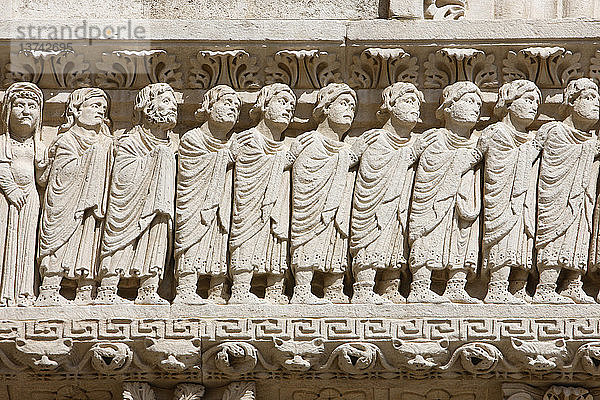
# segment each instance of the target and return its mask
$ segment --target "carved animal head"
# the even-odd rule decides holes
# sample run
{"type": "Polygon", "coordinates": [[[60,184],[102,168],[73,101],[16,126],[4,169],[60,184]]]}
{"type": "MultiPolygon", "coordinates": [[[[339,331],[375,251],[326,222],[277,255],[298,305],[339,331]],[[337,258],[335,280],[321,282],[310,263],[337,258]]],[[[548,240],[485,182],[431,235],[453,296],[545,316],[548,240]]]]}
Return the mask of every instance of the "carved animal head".
{"type": "Polygon", "coordinates": [[[565,339],[560,339],[548,341],[524,341],[512,337],[511,342],[512,347],[517,353],[522,363],[529,369],[533,371],[548,371],[564,364],[564,360],[568,355],[565,339]]]}
{"type": "Polygon", "coordinates": [[[439,365],[448,352],[448,347],[449,343],[447,339],[441,339],[437,341],[406,341],[395,338],[392,342],[393,347],[398,351],[400,360],[403,364],[407,365],[412,369],[418,371],[426,371],[439,365]]]}
{"type": "Polygon", "coordinates": [[[27,339],[15,339],[16,349],[20,355],[21,359],[35,370],[46,371],[55,370],[61,363],[67,359],[71,352],[73,344],[72,339],[60,339],[48,341],[44,341],[27,339]]]}
{"type": "Polygon", "coordinates": [[[592,342],[581,345],[577,351],[572,365],[576,365],[576,361],[580,360],[583,370],[588,373],[594,375],[600,375],[600,342],[592,342]]]}
{"type": "Polygon", "coordinates": [[[298,372],[305,372],[318,363],[324,351],[324,342],[322,338],[316,338],[310,341],[304,341],[284,340],[280,338],[274,338],[274,344],[277,351],[276,357],[283,367],[288,370],[298,372]]]}
{"type": "Polygon", "coordinates": [[[200,357],[200,349],[201,343],[200,339],[187,340],[171,339],[157,339],[147,338],[145,344],[146,344],[145,351],[146,355],[148,356],[165,371],[170,372],[180,372],[191,367],[197,363],[200,357]]]}

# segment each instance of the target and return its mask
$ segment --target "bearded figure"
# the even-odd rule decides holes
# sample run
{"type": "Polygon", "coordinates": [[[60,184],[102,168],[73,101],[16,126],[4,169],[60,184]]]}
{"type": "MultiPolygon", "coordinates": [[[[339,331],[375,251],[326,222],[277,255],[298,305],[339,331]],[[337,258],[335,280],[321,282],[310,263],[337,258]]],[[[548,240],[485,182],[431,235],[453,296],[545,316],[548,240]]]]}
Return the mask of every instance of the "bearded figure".
{"type": "Polygon", "coordinates": [[[135,126],[120,138],[113,169],[104,236],[102,241],[101,264],[102,280],[96,303],[125,302],[116,295],[119,278],[139,278],[140,282],[135,304],[169,304],[156,293],[165,267],[173,230],[176,166],[175,154],[176,148],[172,131],[177,121],[177,105],[173,89],[167,83],[155,83],[145,87],[136,95],[133,122],[135,126]]]}
{"type": "Polygon", "coordinates": [[[471,82],[461,81],[445,87],[442,94],[441,104],[436,113],[437,118],[444,121],[444,127],[428,131],[423,135],[434,135],[435,139],[421,155],[416,174],[409,220],[409,238],[411,245],[410,266],[413,277],[408,302],[439,303],[445,302],[478,303],[482,301],[470,296],[465,289],[468,276],[476,271],[479,257],[479,216],[481,208],[480,168],[475,166],[482,158],[476,147],[478,138],[472,131],[480,116],[482,101],[481,93],[477,86],[471,82]],[[432,271],[439,271],[447,279],[445,293],[441,296],[430,289],[432,271]]]}
{"type": "Polygon", "coordinates": [[[0,193],[0,237],[0,306],[32,306],[35,299],[34,292],[36,238],[40,209],[40,195],[44,183],[47,160],[46,150],[41,140],[43,97],[41,90],[34,84],[26,82],[19,82],[11,85],[5,93],[0,122],[0,193]]]}
{"type": "Polygon", "coordinates": [[[504,84],[499,90],[498,99],[493,112],[500,121],[485,128],[479,140],[478,149],[484,158],[483,176],[484,182],[483,202],[484,206],[483,239],[483,271],[490,276],[487,295],[483,301],[487,303],[522,304],[532,301],[526,290],[528,275],[532,268],[535,228],[537,180],[539,171],[539,156],[541,148],[534,135],[527,130],[536,117],[541,98],[541,92],[533,82],[526,80],[517,80],[504,84]]]}
{"type": "Polygon", "coordinates": [[[227,255],[232,197],[233,166],[239,146],[236,137],[230,137],[231,132],[239,116],[241,101],[234,89],[224,85],[219,85],[206,92],[202,104],[196,113],[196,118],[202,122],[201,126],[187,132],[182,136],[179,148],[176,211],[175,251],[177,288],[174,303],[193,304],[215,303],[226,304],[227,255]],[[209,277],[208,300],[197,295],[199,277],[209,277]]]}
{"type": "Polygon", "coordinates": [[[92,293],[98,273],[99,250],[102,233],[105,221],[109,182],[114,156],[114,142],[110,129],[110,122],[107,117],[110,103],[107,94],[99,88],[82,88],[74,91],[70,94],[64,115],[65,123],[60,127],[58,136],[48,150],[52,164],[44,197],[40,233],[39,255],[42,283],[36,305],[60,305],[68,302],[59,293],[61,280],[65,278],[77,281],[75,303],[81,305],[92,304],[92,293]]]}
{"type": "Polygon", "coordinates": [[[404,303],[405,299],[400,295],[399,288],[401,274],[408,264],[408,211],[417,160],[434,136],[430,135],[423,138],[412,132],[420,116],[420,107],[424,99],[423,94],[411,83],[399,82],[385,88],[382,94],[383,103],[378,113],[379,117],[385,121],[382,129],[375,129],[367,133],[374,136],[373,143],[367,147],[361,158],[355,186],[352,213],[350,247],[353,257],[353,272],[355,277],[353,303],[404,303]],[[377,271],[381,271],[381,280],[379,284],[379,293],[374,292],[375,280],[377,271]]]}

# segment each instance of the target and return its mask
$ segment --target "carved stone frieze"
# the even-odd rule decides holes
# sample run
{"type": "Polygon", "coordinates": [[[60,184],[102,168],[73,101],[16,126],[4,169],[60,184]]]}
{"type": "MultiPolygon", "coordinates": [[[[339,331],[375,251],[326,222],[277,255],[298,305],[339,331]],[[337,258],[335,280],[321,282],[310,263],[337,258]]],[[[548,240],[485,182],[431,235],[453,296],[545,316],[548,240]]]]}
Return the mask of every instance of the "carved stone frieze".
{"type": "Polygon", "coordinates": [[[4,84],[7,86],[15,82],[25,81],[40,85],[51,87],[75,89],[81,87],[86,87],[91,85],[91,78],[90,63],[85,61],[83,54],[77,54],[71,50],[54,51],[32,50],[24,50],[11,54],[9,63],[5,65],[4,84]]]}
{"type": "Polygon", "coordinates": [[[419,68],[416,57],[412,57],[411,55],[400,48],[367,48],[358,55],[353,55],[349,75],[349,84],[354,88],[368,89],[371,88],[383,88],[397,82],[409,82],[417,85],[419,68]]]}
{"type": "Polygon", "coordinates": [[[95,80],[96,85],[103,88],[115,88],[124,89],[137,87],[138,88],[150,83],[167,83],[176,88],[181,88],[183,84],[182,74],[179,70],[181,65],[176,59],[175,55],[170,55],[164,50],[123,50],[102,54],[102,60],[96,63],[96,67],[99,71],[95,80]]]}
{"type": "Polygon", "coordinates": [[[527,79],[532,81],[541,88],[562,88],[571,80],[582,76],[581,65],[581,53],[577,52],[573,52],[562,47],[531,47],[515,51],[509,51],[503,62],[502,74],[505,82],[511,81],[517,79],[527,79]]]}
{"type": "Polygon", "coordinates": [[[482,88],[492,87],[497,85],[497,68],[494,62],[496,57],[492,54],[486,54],[483,50],[463,48],[444,48],[429,55],[428,60],[424,62],[424,88],[442,88],[458,81],[470,81],[482,88]]]}
{"type": "Polygon", "coordinates": [[[331,54],[327,52],[314,49],[315,50],[280,50],[269,60],[265,69],[266,75],[265,84],[278,83],[284,83],[292,87],[305,89],[316,88],[320,88],[334,82],[341,82],[341,77],[340,62],[335,54],[331,54]]]}
{"type": "Polygon", "coordinates": [[[224,51],[200,50],[195,58],[191,58],[191,68],[188,74],[188,83],[191,88],[209,89],[217,85],[228,85],[236,89],[257,89],[260,85],[257,74],[259,70],[256,57],[252,56],[244,50],[230,50],[224,51]]]}

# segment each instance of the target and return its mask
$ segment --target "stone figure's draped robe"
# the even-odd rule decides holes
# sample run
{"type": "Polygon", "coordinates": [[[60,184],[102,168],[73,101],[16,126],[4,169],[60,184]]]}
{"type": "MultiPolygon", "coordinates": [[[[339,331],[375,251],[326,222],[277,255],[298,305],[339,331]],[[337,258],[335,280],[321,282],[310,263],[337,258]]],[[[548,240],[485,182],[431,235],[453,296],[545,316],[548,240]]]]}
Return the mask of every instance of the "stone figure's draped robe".
{"type": "Polygon", "coordinates": [[[175,253],[177,264],[177,273],[194,273],[210,275],[223,275],[227,273],[227,251],[231,209],[232,191],[232,173],[231,164],[233,160],[230,148],[231,141],[222,141],[206,134],[201,129],[197,128],[187,132],[182,138],[179,147],[179,165],[177,183],[175,253]]]}
{"type": "Polygon", "coordinates": [[[457,136],[448,130],[440,128],[424,134],[436,134],[436,139],[421,155],[416,174],[409,220],[409,238],[411,242],[411,253],[410,262],[411,268],[426,267],[433,270],[446,269],[465,269],[474,273],[478,260],[479,238],[479,215],[481,206],[480,169],[472,167],[480,160],[479,152],[475,149],[476,138],[465,139],[457,136]]]}
{"type": "Polygon", "coordinates": [[[598,162],[594,160],[597,153],[597,140],[594,134],[579,131],[561,122],[549,122],[539,129],[545,130],[547,138],[542,153],[538,191],[538,225],[535,245],[538,251],[537,263],[549,267],[560,267],[574,270],[585,271],[587,267],[588,252],[592,228],[592,220],[598,173],[598,162]]]}
{"type": "Polygon", "coordinates": [[[114,153],[114,142],[107,129],[102,129],[100,133],[94,135],[82,134],[74,127],[58,136],[54,143],[55,153],[48,179],[43,205],[40,234],[41,270],[57,273],[63,271],[66,277],[74,279],[82,276],[95,277],[98,269],[98,257],[106,211],[109,185],[114,153]]]}
{"type": "Polygon", "coordinates": [[[348,169],[358,161],[348,144],[326,138],[316,131],[307,133],[315,136],[314,141],[303,149],[293,165],[292,174],[292,264],[296,268],[317,270],[323,272],[340,273],[345,272],[348,264],[348,254],[347,254],[352,194],[355,173],[348,169]]]}
{"type": "Polygon", "coordinates": [[[0,259],[0,305],[16,305],[20,297],[34,300],[35,255],[37,231],[40,207],[40,196],[36,185],[34,161],[35,153],[33,136],[22,142],[12,139],[7,133],[0,136],[0,203],[0,259]],[[22,190],[27,196],[25,205],[19,209],[8,201],[6,195],[18,189],[22,190]]]}
{"type": "Polygon", "coordinates": [[[414,177],[416,156],[413,147],[416,137],[401,138],[385,130],[376,130],[378,137],[363,153],[358,170],[354,192],[351,225],[350,249],[354,257],[353,263],[359,267],[390,268],[398,269],[406,266],[408,259],[408,245],[407,234],[408,210],[414,177]]]}
{"type": "Polygon", "coordinates": [[[530,270],[532,266],[535,227],[536,205],[536,192],[539,167],[539,149],[535,147],[533,134],[520,134],[513,128],[500,121],[484,130],[477,146],[484,157],[484,204],[483,269],[492,271],[505,266],[530,270]]]}
{"type": "Polygon", "coordinates": [[[257,273],[283,274],[287,269],[287,251],[289,236],[290,200],[290,160],[287,156],[289,148],[281,142],[274,141],[265,137],[257,130],[253,128],[248,132],[252,138],[250,142],[243,146],[235,163],[234,178],[234,195],[230,242],[232,271],[253,271],[257,273]]]}
{"type": "Polygon", "coordinates": [[[135,127],[120,139],[112,175],[111,187],[106,220],[106,225],[102,243],[102,256],[101,267],[103,272],[112,274],[117,273],[127,277],[163,274],[172,233],[174,210],[176,165],[174,144],[171,138],[161,139],[147,133],[139,126],[135,127]]]}

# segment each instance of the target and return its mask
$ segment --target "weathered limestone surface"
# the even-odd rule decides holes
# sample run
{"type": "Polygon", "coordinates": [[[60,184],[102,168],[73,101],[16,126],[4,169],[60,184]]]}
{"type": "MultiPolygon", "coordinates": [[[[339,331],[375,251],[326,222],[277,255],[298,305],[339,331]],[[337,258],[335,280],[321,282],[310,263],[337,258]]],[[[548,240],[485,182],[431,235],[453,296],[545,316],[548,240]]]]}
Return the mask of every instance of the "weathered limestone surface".
{"type": "Polygon", "coordinates": [[[600,52],[598,41],[600,4],[595,0],[479,0],[363,0],[279,2],[237,1],[221,2],[145,0],[82,3],[69,0],[10,1],[0,22],[0,78],[2,98],[0,129],[0,399],[263,400],[592,400],[600,397],[600,278],[599,274],[600,202],[597,195],[600,52]],[[85,24],[87,36],[52,39],[53,30],[85,24]]]}

